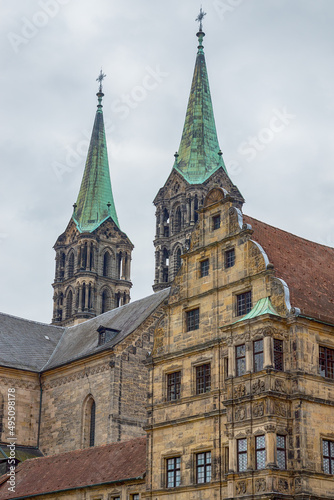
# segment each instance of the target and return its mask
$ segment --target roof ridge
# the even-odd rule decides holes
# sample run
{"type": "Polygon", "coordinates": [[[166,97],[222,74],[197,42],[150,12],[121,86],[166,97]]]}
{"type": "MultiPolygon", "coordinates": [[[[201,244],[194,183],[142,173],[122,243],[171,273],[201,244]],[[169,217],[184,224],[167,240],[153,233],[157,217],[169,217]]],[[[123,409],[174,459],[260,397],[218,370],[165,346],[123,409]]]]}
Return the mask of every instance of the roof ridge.
{"type": "Polygon", "coordinates": [[[57,329],[64,329],[65,327],[55,325],[38,321],[25,318],[14,315],[8,313],[2,312],[0,312],[0,316],[6,316],[12,318],[21,320],[25,322],[37,324],[45,326],[50,327],[57,329]]]}

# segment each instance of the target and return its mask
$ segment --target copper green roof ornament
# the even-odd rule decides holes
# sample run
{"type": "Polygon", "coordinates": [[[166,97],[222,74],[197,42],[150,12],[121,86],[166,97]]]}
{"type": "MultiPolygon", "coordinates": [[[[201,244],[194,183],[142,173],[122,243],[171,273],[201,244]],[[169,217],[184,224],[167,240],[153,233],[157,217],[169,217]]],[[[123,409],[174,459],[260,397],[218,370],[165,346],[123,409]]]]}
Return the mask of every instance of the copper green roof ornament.
{"type": "Polygon", "coordinates": [[[105,76],[101,70],[97,80],[99,83],[99,89],[97,93],[98,101],[97,109],[88,152],[84,173],[77,201],[72,217],[76,224],[79,232],[92,232],[104,222],[110,216],[115,223],[119,228],[119,225],[112,192],[107,151],[107,147],[105,133],[102,108],[102,99],[104,95],[102,91],[102,83],[105,76]]]}
{"type": "Polygon", "coordinates": [[[217,154],[220,150],[215,123],[208,77],[203,46],[203,39],[205,34],[202,30],[202,23],[203,19],[206,14],[201,8],[199,15],[196,19],[199,23],[199,31],[197,35],[199,42],[194,72],[181,141],[177,157],[175,157],[174,167],[185,179],[189,184],[200,184],[204,182],[217,170],[221,167],[227,172],[222,155],[217,154]]]}

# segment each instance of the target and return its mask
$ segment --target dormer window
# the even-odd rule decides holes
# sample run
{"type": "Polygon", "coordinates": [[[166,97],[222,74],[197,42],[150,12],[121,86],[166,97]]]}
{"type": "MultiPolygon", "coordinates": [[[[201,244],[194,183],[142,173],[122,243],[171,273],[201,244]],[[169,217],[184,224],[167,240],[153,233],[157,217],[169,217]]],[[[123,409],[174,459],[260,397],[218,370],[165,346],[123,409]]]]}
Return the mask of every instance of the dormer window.
{"type": "Polygon", "coordinates": [[[120,330],[100,326],[97,330],[98,334],[99,334],[98,341],[98,346],[104,345],[105,344],[112,340],[120,331],[120,330]]]}

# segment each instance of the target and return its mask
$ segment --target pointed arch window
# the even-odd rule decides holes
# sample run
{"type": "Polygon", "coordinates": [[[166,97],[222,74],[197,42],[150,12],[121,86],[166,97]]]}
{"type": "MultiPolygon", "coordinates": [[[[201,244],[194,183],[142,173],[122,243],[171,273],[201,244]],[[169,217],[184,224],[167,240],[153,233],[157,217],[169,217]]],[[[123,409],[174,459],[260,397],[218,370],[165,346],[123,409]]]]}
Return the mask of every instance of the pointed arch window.
{"type": "Polygon", "coordinates": [[[73,294],[71,290],[69,290],[67,294],[66,303],[66,319],[71,318],[72,314],[73,304],[73,294]]]}
{"type": "Polygon", "coordinates": [[[91,447],[95,445],[96,418],[96,404],[93,396],[89,395],[86,399],[83,406],[83,447],[91,447]]]}
{"type": "Polygon", "coordinates": [[[199,207],[198,199],[197,195],[195,195],[194,202],[194,218],[195,224],[198,220],[198,213],[197,211],[199,207]]]}
{"type": "Polygon", "coordinates": [[[73,277],[74,273],[74,254],[75,253],[71,252],[69,257],[68,264],[68,278],[73,277]]]}

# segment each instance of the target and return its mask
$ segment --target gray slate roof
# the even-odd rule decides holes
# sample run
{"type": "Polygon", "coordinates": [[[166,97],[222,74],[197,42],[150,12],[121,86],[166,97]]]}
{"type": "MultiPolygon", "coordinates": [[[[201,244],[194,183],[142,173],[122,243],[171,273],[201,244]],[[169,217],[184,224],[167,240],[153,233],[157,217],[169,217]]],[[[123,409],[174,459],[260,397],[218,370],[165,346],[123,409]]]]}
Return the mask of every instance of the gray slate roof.
{"type": "Polygon", "coordinates": [[[65,328],[31,321],[0,313],[0,366],[29,370],[37,372],[44,371],[111,348],[120,342],[142,324],[148,317],[169,295],[169,289],[165,289],[152,295],[107,312],[77,325],[65,328]],[[100,325],[120,331],[112,340],[102,346],[98,346],[98,334],[97,329],[100,325]]]}
{"type": "Polygon", "coordinates": [[[11,367],[38,372],[42,369],[54,351],[65,329],[64,328],[28,320],[1,313],[0,314],[0,366],[11,367]]]}

